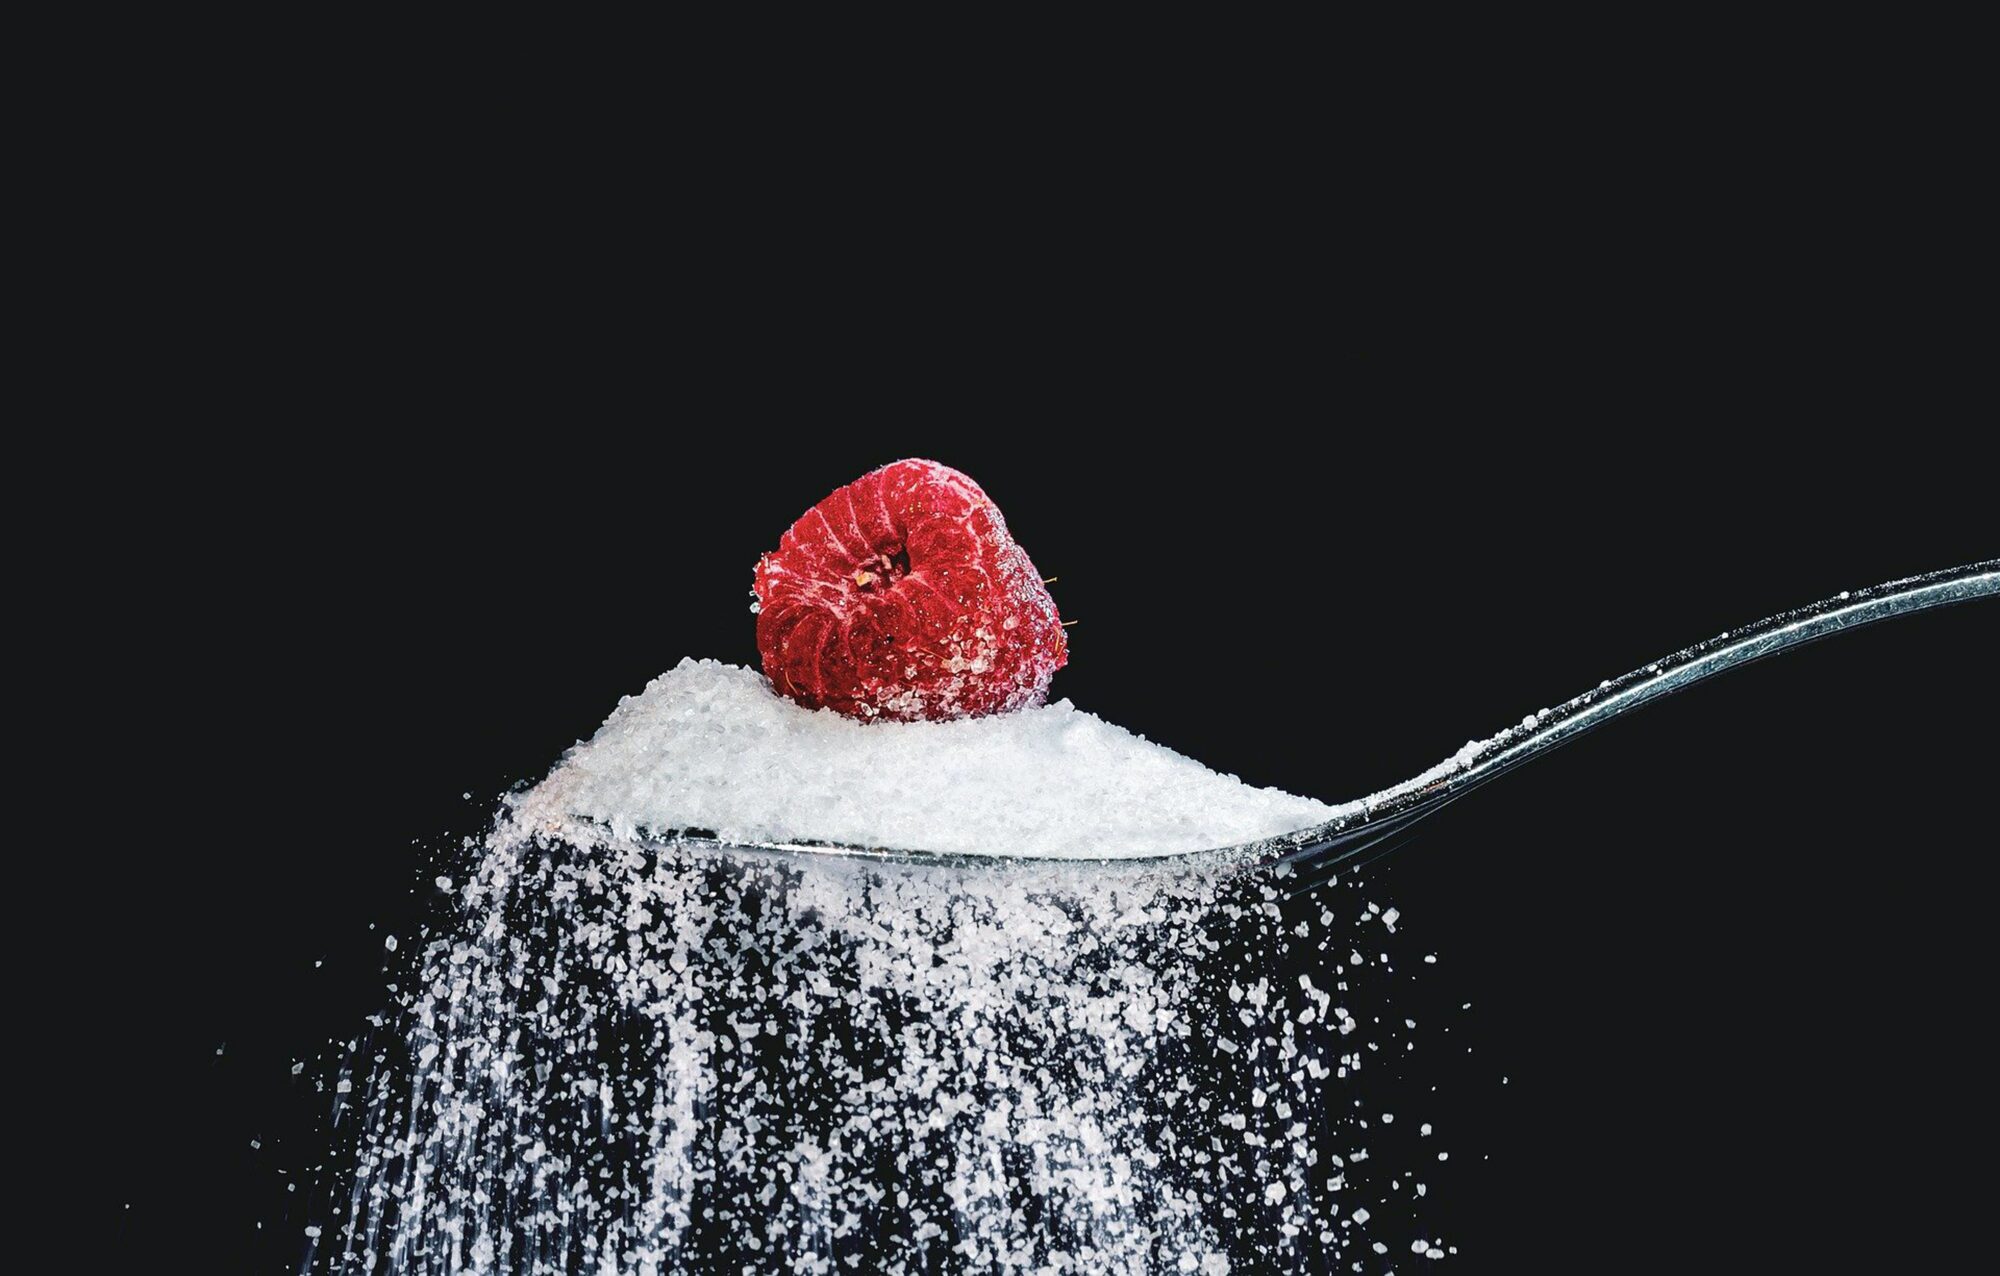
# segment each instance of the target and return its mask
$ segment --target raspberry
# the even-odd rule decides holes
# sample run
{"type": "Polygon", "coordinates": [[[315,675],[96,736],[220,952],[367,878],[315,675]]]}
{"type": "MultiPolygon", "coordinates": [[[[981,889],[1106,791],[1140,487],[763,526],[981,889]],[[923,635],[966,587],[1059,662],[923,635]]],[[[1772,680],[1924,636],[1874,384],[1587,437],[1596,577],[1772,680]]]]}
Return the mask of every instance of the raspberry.
{"type": "Polygon", "coordinates": [[[933,461],[911,459],[885,466],[832,493],[803,515],[756,567],[757,639],[765,674],[779,692],[810,708],[826,707],[861,719],[938,720],[1012,711],[1042,701],[1053,674],[1067,662],[1066,643],[1054,602],[1024,550],[1013,540],[997,507],[970,477],[933,461]]]}

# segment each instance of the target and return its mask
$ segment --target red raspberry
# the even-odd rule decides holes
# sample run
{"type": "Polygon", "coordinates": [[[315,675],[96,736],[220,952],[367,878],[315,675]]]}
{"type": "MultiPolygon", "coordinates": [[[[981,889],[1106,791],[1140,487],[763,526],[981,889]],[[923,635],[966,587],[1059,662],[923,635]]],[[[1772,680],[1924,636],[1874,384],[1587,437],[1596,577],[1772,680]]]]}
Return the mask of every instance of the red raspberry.
{"type": "Polygon", "coordinates": [[[1010,711],[1042,701],[1054,672],[1066,663],[1066,642],[1054,602],[1025,552],[1011,537],[1000,511],[970,477],[933,461],[911,459],[875,470],[820,501],[785,533],[777,550],[760,558],[755,573],[757,636],[764,671],[777,690],[809,708],[827,707],[861,719],[948,719],[1010,711]]]}

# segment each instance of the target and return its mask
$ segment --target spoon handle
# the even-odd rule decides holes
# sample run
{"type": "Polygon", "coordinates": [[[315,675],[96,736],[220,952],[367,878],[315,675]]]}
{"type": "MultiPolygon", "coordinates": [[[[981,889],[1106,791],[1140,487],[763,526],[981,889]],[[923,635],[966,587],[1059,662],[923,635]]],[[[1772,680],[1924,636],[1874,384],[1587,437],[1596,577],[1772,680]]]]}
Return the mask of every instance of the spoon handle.
{"type": "Polygon", "coordinates": [[[1946,605],[2000,594],[2000,559],[1992,559],[1854,590],[1720,634],[1600,685],[1554,708],[1543,710],[1487,740],[1470,744],[1441,765],[1385,791],[1343,807],[1326,824],[1277,839],[1265,852],[1279,859],[1309,861],[1316,870],[1347,859],[1475,787],[1636,708],[1729,669],[1871,623],[1946,605]]]}

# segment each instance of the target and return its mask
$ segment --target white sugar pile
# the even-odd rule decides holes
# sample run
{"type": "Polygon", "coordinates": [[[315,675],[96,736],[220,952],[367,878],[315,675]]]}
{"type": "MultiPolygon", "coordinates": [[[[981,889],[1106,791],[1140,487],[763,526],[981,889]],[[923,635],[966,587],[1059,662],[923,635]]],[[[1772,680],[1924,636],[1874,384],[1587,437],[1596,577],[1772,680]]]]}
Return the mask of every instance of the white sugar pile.
{"type": "Polygon", "coordinates": [[[626,697],[590,741],[573,749],[549,778],[520,801],[516,812],[528,828],[563,829],[573,817],[595,821],[621,836],[703,830],[736,842],[829,841],[892,849],[1033,857],[1140,857],[1243,844],[1322,823],[1335,808],[1273,789],[1254,788],[1075,708],[1068,700],[1012,714],[940,723],[860,723],[827,711],[813,712],[775,694],[757,672],[712,661],[685,660],[634,697],[626,697]]]}

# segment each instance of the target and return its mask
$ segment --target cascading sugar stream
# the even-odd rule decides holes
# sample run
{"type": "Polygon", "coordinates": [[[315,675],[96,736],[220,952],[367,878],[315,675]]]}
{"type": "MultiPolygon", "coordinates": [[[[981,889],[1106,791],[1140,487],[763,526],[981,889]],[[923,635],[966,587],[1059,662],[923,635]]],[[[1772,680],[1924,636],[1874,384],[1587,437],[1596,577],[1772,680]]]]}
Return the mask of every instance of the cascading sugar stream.
{"type": "MultiPolygon", "coordinates": [[[[700,1272],[1129,1274],[1329,1271],[1348,1251],[1384,1252],[1367,1223],[1389,1190],[1366,1157],[1369,1130],[1343,1087],[1396,1028],[1361,1028],[1349,1001],[1370,995],[1378,953],[1394,942],[1394,915],[1285,890],[1287,870],[1011,859],[955,867],[750,852],[658,836],[684,820],[671,793],[699,791],[706,825],[860,818],[812,766],[848,752],[849,731],[931,733],[859,738],[882,757],[951,739],[998,767],[956,809],[943,794],[927,818],[1070,846],[1088,835],[1089,796],[1121,781],[1085,774],[1068,794],[1036,795],[1052,767],[1105,768],[1163,793],[1208,778],[1212,823],[1197,802],[1164,812],[1176,835],[1213,842],[1318,805],[1238,784],[1060,705],[1015,716],[1015,725],[923,724],[901,728],[823,722],[720,666],[685,664],[622,709],[538,788],[508,799],[382,1028],[354,1052],[324,1215],[312,1223],[306,1271],[677,1276],[700,1272]]],[[[1110,811],[1104,837],[1123,847],[1163,817],[1129,802],[1110,811]]],[[[1446,1253],[1423,1239],[1401,1252],[1446,1253]]]]}

